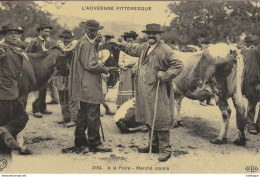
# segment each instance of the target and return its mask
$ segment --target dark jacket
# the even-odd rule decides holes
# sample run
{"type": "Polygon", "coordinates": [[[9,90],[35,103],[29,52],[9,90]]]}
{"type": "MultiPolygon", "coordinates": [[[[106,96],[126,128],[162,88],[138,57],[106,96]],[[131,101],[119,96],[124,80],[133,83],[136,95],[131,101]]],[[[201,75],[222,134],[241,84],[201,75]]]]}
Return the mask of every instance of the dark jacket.
{"type": "Polygon", "coordinates": [[[260,45],[257,46],[251,49],[245,55],[245,60],[243,86],[242,92],[246,97],[247,99],[257,101],[255,102],[260,101],[260,90],[256,90],[255,86],[259,84],[260,84],[260,45]]]}
{"type": "Polygon", "coordinates": [[[0,99],[5,100],[13,100],[17,98],[18,96],[18,81],[21,76],[23,64],[23,60],[27,60],[25,56],[16,48],[6,43],[2,43],[4,44],[0,44],[0,99]]]}

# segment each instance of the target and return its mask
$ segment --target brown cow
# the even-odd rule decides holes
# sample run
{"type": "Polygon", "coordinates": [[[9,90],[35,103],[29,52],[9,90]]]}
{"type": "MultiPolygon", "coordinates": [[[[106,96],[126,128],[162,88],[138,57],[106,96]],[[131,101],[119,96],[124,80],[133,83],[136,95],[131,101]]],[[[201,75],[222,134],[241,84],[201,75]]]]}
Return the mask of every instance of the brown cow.
{"type": "MultiPolygon", "coordinates": [[[[32,66],[27,67],[26,66],[27,70],[23,70],[22,76],[19,82],[19,97],[23,102],[26,108],[28,94],[33,91],[36,91],[45,86],[50,78],[55,74],[59,74],[60,73],[63,75],[67,75],[69,70],[67,61],[63,59],[65,55],[61,48],[57,46],[56,46],[46,52],[39,54],[26,53],[32,66]],[[31,73],[34,73],[34,77],[31,77],[31,73]],[[28,70],[33,70],[34,71],[30,71],[28,70]]],[[[21,131],[20,133],[17,137],[17,140],[21,148],[20,154],[26,154],[30,153],[28,149],[24,147],[23,134],[21,131]]]]}

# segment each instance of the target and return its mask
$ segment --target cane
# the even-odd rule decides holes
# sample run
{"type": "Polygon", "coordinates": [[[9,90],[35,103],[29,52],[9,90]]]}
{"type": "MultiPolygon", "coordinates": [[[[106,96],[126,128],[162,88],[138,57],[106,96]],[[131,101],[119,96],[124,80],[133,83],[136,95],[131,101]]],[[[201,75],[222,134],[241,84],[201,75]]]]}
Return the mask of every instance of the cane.
{"type": "MultiPolygon", "coordinates": [[[[63,100],[66,105],[66,91],[64,87],[63,95],[64,93],[63,98],[63,100]]],[[[64,115],[62,115],[63,121],[63,127],[66,128],[67,126],[65,120],[64,115]]],[[[64,80],[64,84],[66,88],[67,82],[67,78],[63,77],[64,80]]]]}
{"type": "Polygon", "coordinates": [[[254,118],[255,122],[259,121],[257,120],[258,118],[260,105],[260,101],[259,101],[256,106],[255,111],[256,109],[255,113],[255,117],[254,118]]]}
{"type": "Polygon", "coordinates": [[[151,157],[152,147],[153,135],[155,123],[157,111],[158,94],[159,90],[160,80],[160,78],[157,82],[156,95],[155,99],[154,114],[152,126],[150,141],[149,154],[150,159],[151,157]]]}
{"type": "Polygon", "coordinates": [[[102,122],[100,127],[101,127],[102,138],[105,143],[104,130],[103,132],[102,122]]]}

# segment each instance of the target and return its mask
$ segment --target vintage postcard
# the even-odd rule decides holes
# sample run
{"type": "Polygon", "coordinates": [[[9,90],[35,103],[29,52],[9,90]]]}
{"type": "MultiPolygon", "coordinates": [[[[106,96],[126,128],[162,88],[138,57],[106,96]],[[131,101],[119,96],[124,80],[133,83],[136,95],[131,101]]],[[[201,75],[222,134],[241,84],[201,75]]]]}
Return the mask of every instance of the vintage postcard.
{"type": "Polygon", "coordinates": [[[2,176],[16,174],[23,176],[34,174],[209,174],[238,174],[246,176],[260,176],[260,116],[259,112],[260,90],[260,5],[257,1],[0,1],[0,151],[0,172],[2,176]]]}

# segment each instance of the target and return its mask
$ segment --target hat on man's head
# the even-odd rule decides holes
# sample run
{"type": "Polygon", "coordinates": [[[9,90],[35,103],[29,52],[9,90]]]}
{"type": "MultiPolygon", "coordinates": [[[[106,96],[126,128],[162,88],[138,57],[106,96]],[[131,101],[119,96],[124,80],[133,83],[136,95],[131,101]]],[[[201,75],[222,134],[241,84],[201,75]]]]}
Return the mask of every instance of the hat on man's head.
{"type": "Polygon", "coordinates": [[[88,20],[85,22],[81,22],[82,25],[86,28],[90,29],[94,29],[99,30],[105,28],[102,26],[100,26],[99,22],[98,22],[95,20],[88,20]]]}
{"type": "Polygon", "coordinates": [[[45,28],[49,28],[51,30],[53,27],[51,25],[44,23],[42,24],[36,29],[38,32],[43,29],[45,28]]]}
{"type": "Polygon", "coordinates": [[[144,33],[154,32],[159,33],[163,33],[166,31],[162,30],[161,31],[161,26],[158,24],[147,24],[146,26],[146,30],[141,31],[144,33]]]}
{"type": "Polygon", "coordinates": [[[72,31],[68,30],[65,30],[62,32],[63,33],[58,36],[61,37],[71,38],[75,36],[72,31]]]}
{"type": "Polygon", "coordinates": [[[107,39],[115,38],[113,35],[105,35],[103,36],[107,39]]]}
{"type": "Polygon", "coordinates": [[[131,31],[129,32],[125,32],[124,35],[121,36],[125,38],[124,39],[132,37],[133,39],[137,39],[135,38],[139,36],[138,35],[135,31],[131,31]]]}
{"type": "Polygon", "coordinates": [[[5,25],[3,25],[0,31],[0,35],[4,34],[8,31],[13,31],[14,30],[18,32],[18,34],[20,34],[24,33],[23,29],[19,26],[17,25],[19,24],[14,23],[10,22],[12,23],[9,23],[5,25]]]}

